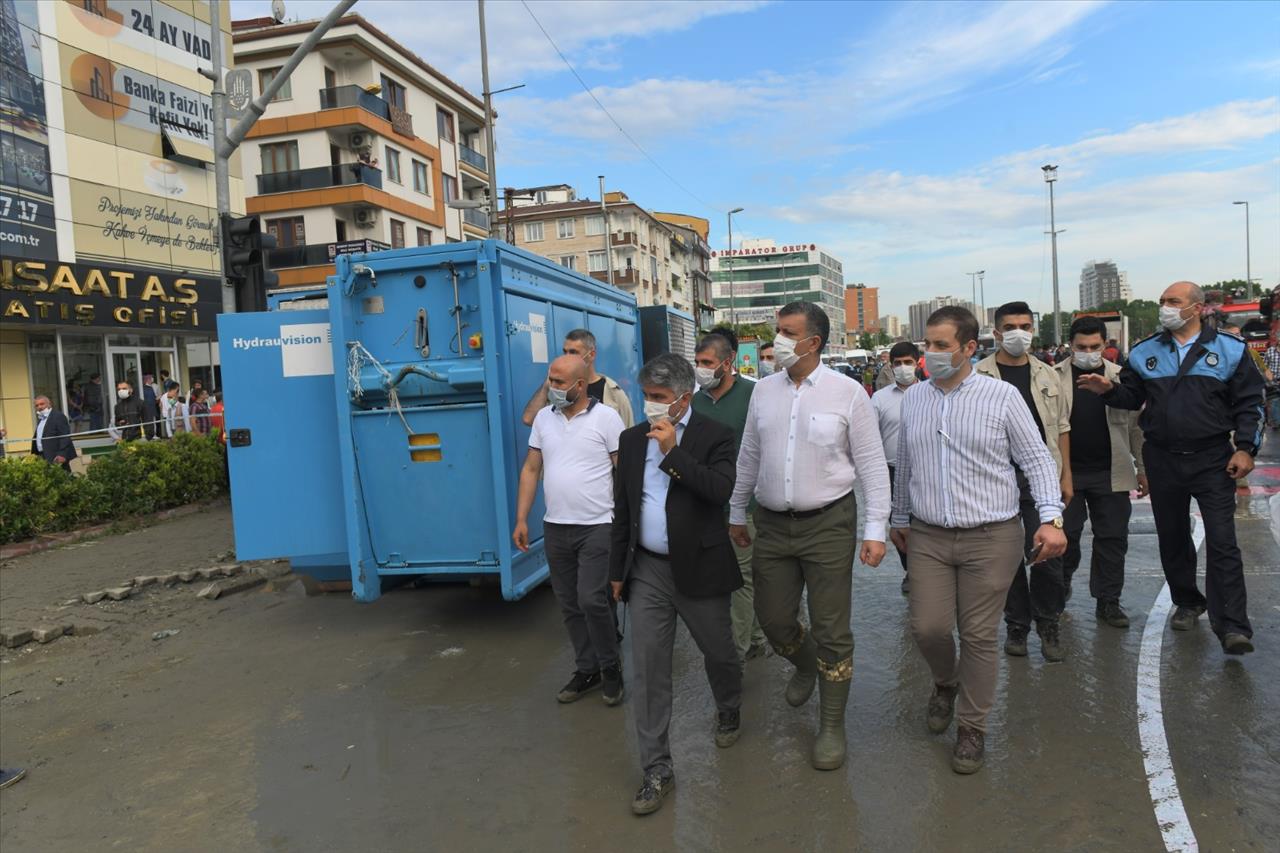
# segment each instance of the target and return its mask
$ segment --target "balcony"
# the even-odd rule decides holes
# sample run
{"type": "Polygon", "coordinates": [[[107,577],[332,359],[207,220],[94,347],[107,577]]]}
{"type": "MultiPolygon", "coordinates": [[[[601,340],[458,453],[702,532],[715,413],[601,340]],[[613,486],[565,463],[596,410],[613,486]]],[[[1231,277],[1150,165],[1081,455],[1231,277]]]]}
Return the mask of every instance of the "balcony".
{"type": "Polygon", "coordinates": [[[462,162],[482,171],[487,171],[487,158],[483,155],[464,144],[460,143],[457,145],[459,157],[462,162]]]}
{"type": "Polygon", "coordinates": [[[461,210],[463,221],[466,223],[486,231],[487,232],[489,228],[489,218],[487,213],[481,210],[465,208],[461,210]]]}
{"type": "Polygon", "coordinates": [[[263,174],[257,177],[259,195],[363,184],[378,189],[382,188],[382,170],[360,163],[350,163],[338,165],[263,174]]]}
{"type": "MultiPolygon", "coordinates": [[[[622,270],[615,270],[614,275],[614,285],[620,287],[628,286],[633,287],[637,285],[639,281],[635,266],[622,270]]],[[[589,274],[594,278],[603,282],[608,282],[607,271],[593,271],[589,274]]]]}
{"type": "Polygon", "coordinates": [[[355,85],[347,85],[319,90],[321,110],[358,107],[391,123],[396,132],[409,137],[413,137],[412,116],[404,111],[394,107],[380,97],[365,91],[362,87],[355,85]]]}
{"type": "Polygon", "coordinates": [[[638,243],[636,234],[632,231],[616,231],[611,236],[611,244],[614,246],[634,246],[638,243]]]}
{"type": "Polygon", "coordinates": [[[367,239],[325,244],[312,244],[272,249],[268,251],[268,268],[273,269],[283,269],[333,264],[336,255],[361,252],[365,253],[389,249],[390,245],[380,241],[367,239]]]}

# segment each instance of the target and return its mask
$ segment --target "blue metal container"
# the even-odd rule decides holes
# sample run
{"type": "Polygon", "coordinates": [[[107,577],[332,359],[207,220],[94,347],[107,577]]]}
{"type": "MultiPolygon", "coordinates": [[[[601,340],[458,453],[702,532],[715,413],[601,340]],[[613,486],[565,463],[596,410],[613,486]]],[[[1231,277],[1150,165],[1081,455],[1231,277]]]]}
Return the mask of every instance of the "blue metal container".
{"type": "Polygon", "coordinates": [[[517,485],[530,431],[519,418],[571,328],[589,328],[597,338],[597,370],[615,378],[636,404],[635,378],[640,365],[635,298],[500,241],[485,241],[340,256],[328,285],[328,310],[286,310],[219,316],[237,554],[245,560],[287,556],[302,570],[346,566],[357,600],[376,600],[386,575],[424,575],[444,579],[495,575],[506,599],[517,599],[548,576],[542,542],[542,494],[529,517],[531,550],[521,554],[512,543],[517,485]]]}

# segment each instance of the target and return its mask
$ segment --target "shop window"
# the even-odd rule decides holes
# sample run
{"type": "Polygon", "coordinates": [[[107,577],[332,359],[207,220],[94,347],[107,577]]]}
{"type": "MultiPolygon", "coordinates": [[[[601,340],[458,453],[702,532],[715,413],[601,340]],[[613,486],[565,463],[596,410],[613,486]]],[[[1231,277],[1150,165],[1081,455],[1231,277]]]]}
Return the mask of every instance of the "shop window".
{"type": "Polygon", "coordinates": [[[55,409],[66,410],[59,375],[56,338],[51,334],[45,335],[32,333],[28,335],[28,355],[32,386],[32,397],[44,395],[49,398],[55,409]]]}
{"type": "Polygon", "coordinates": [[[74,433],[104,430],[114,402],[114,388],[110,387],[106,369],[103,338],[99,336],[83,336],[63,334],[61,340],[67,406],[66,413],[74,433]]]}

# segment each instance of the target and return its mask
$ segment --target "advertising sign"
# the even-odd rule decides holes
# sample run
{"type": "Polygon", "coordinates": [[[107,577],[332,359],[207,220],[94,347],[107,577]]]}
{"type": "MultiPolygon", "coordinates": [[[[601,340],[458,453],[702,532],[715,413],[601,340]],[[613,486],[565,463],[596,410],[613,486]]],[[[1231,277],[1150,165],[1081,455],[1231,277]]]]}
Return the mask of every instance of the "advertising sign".
{"type": "Polygon", "coordinates": [[[370,239],[347,241],[328,244],[328,261],[333,262],[338,255],[361,253],[368,253],[382,250],[391,249],[390,244],[370,239]]]}
{"type": "Polygon", "coordinates": [[[0,2],[0,106],[0,253],[7,257],[38,259],[57,258],[57,246],[41,56],[35,3],[0,2]]]}
{"type": "Polygon", "coordinates": [[[757,341],[739,341],[738,358],[736,368],[741,375],[755,379],[759,378],[758,364],[759,354],[757,341]]]}

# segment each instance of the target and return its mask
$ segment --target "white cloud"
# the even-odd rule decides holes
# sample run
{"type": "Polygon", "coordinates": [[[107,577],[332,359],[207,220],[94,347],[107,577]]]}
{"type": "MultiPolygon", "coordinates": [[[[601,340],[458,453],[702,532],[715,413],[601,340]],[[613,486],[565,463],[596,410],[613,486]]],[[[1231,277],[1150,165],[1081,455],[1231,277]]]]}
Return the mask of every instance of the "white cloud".
{"type": "MultiPolygon", "coordinates": [[[[560,48],[578,68],[611,68],[614,51],[622,41],[684,30],[705,19],[723,15],[750,12],[764,4],[761,0],[563,0],[531,0],[530,7],[560,48]]],[[[479,30],[475,0],[438,0],[428,3],[405,0],[362,0],[353,9],[435,67],[473,91],[480,91],[479,30]]],[[[540,75],[564,70],[563,64],[520,2],[488,2],[485,8],[492,85],[495,89],[532,80],[540,75]]],[[[332,0],[288,0],[288,19],[320,19],[332,8],[332,0]]],[[[270,0],[232,0],[233,18],[269,16],[270,0]]]]}

